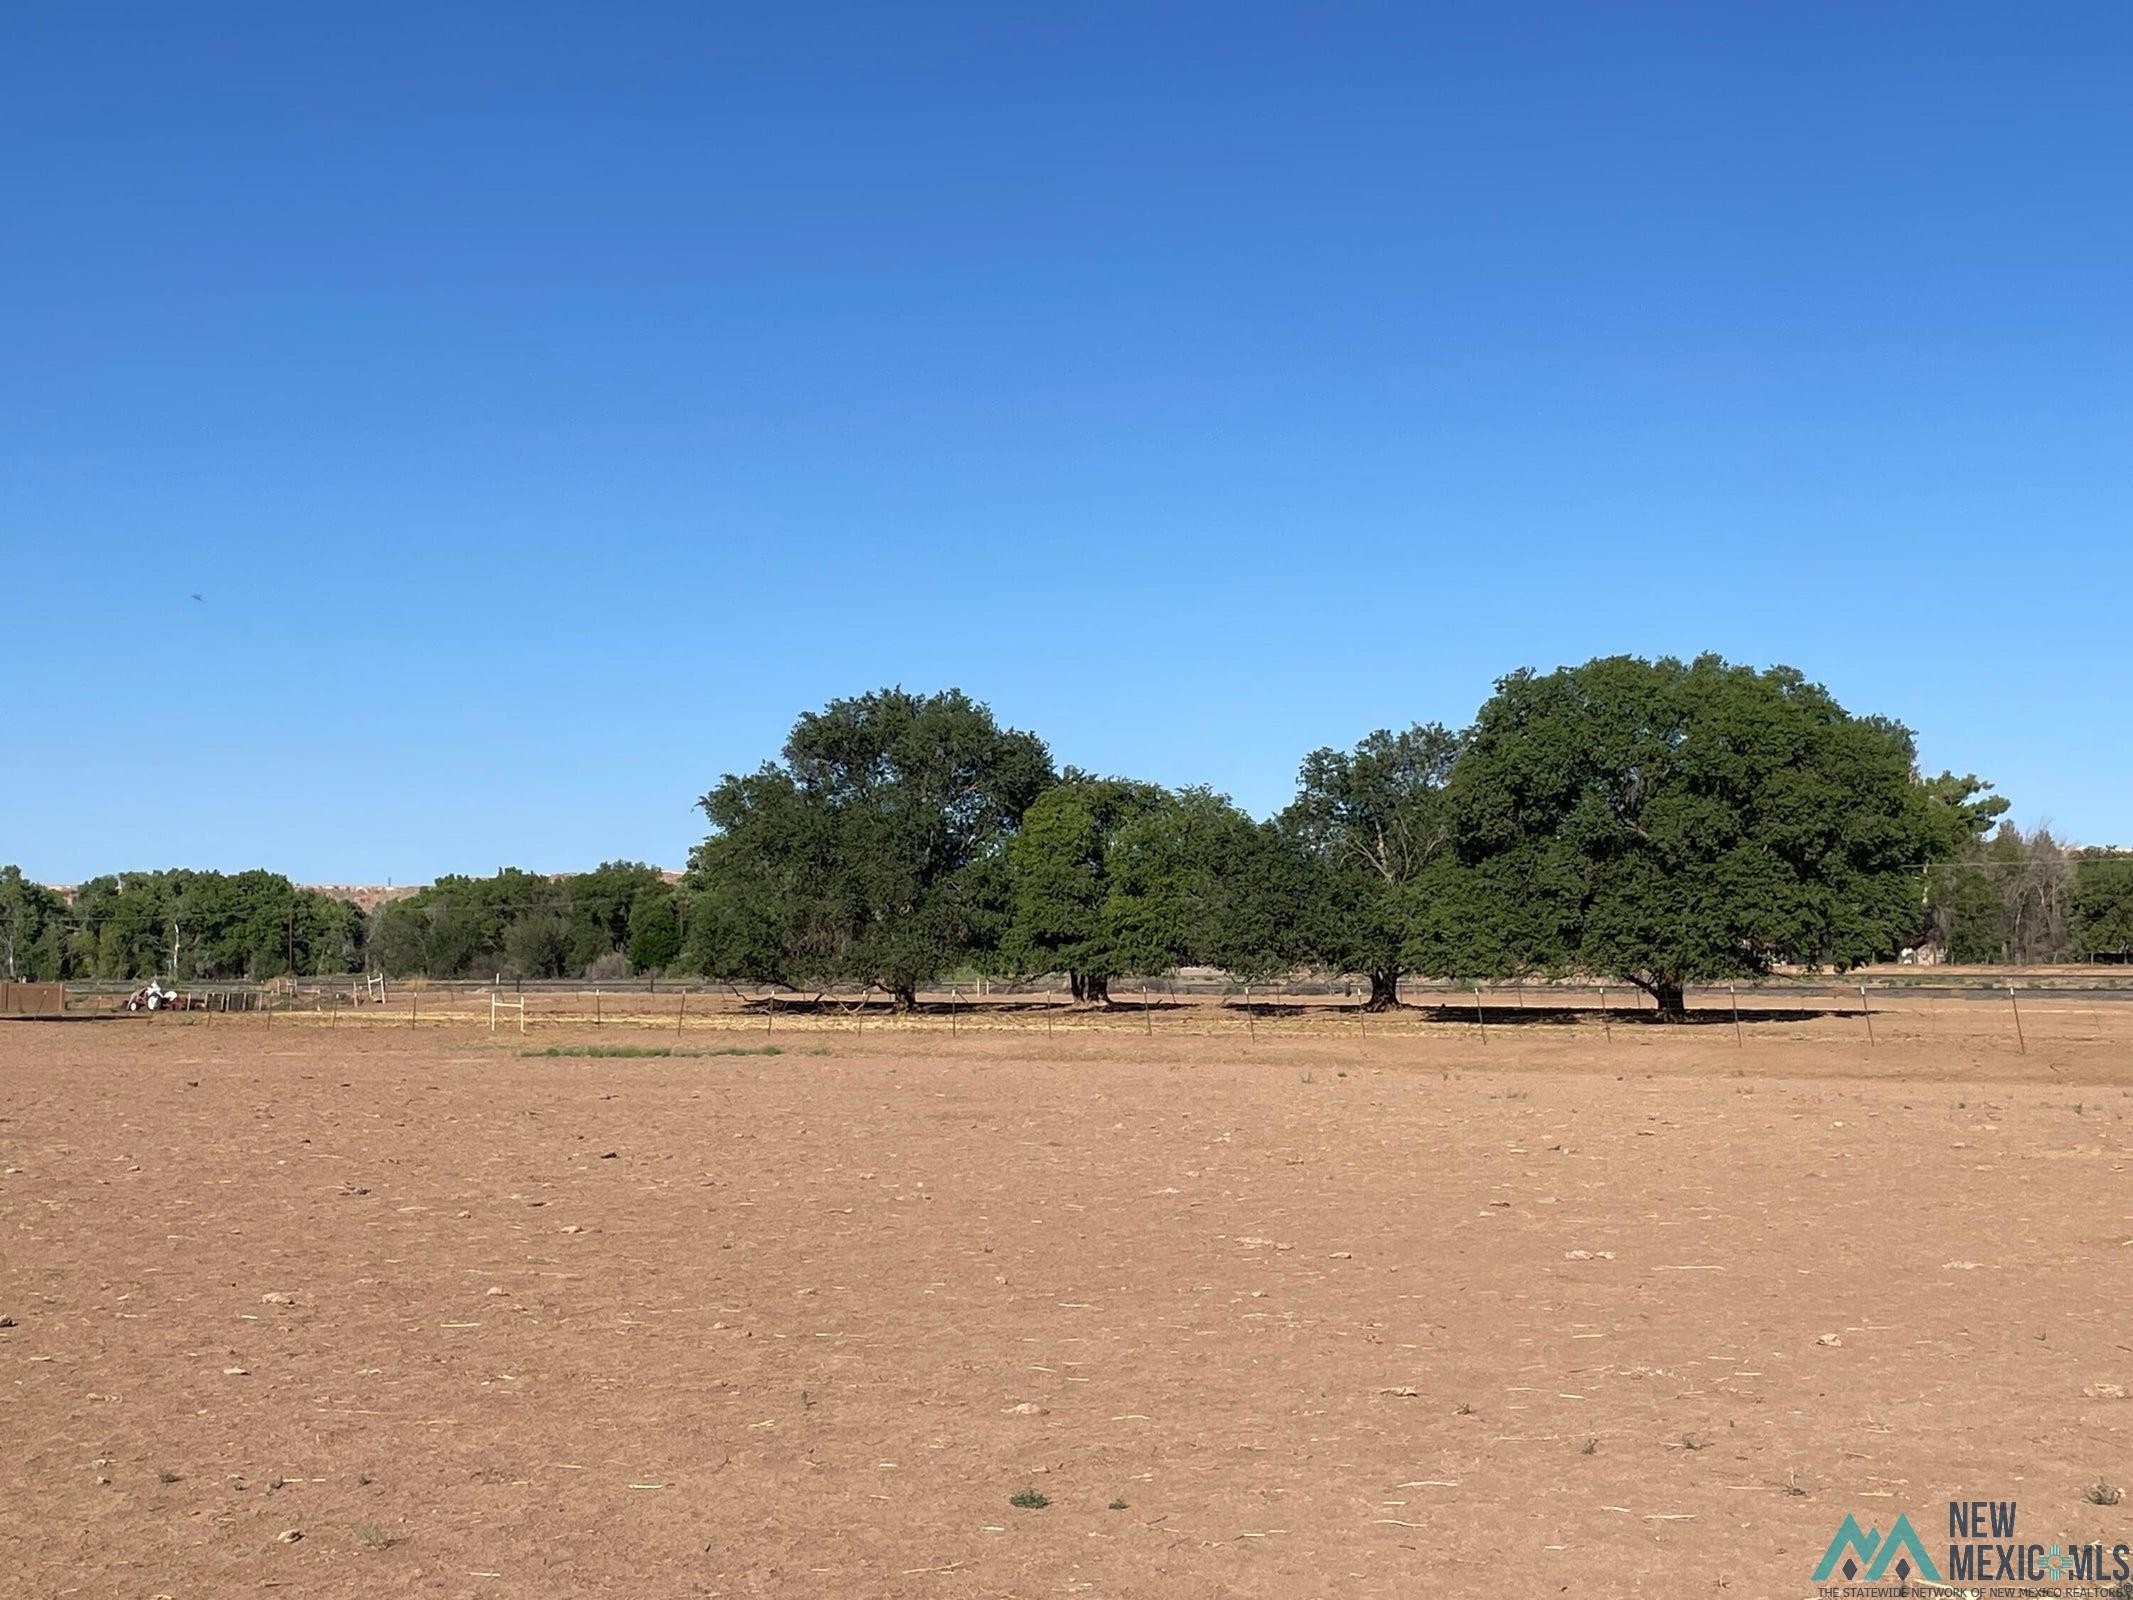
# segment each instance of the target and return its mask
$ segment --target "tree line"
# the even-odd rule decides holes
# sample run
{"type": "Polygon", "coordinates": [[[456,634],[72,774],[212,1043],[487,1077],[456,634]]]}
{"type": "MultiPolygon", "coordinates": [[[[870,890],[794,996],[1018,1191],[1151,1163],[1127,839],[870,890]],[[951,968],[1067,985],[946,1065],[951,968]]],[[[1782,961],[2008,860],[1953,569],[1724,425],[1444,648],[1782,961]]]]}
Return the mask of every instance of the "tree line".
{"type": "Polygon", "coordinates": [[[290,974],[342,973],[357,969],[364,957],[365,925],[362,911],[346,901],[294,885],[283,875],[259,870],[228,874],[181,869],[102,875],[78,886],[71,902],[44,886],[28,881],[16,866],[0,867],[0,976],[24,980],[173,978],[177,980],[227,978],[266,979],[290,974]]]}
{"type": "Polygon", "coordinates": [[[1250,983],[1306,968],[1367,981],[1370,1007],[1392,1007],[1408,974],[1464,980],[1578,973],[1636,983],[1677,1016],[1688,984],[1756,976],[1782,964],[1844,969],[1927,944],[1952,961],[2047,961],[2133,952],[2133,856],[2075,850],[2004,821],[2008,803],[1977,777],[1919,773],[1911,733],[1888,718],[1854,715],[1792,668],[1756,670],[1706,655],[1689,662],[1618,657],[1504,678],[1465,728],[1423,723],[1304,757],[1292,802],[1262,822],[1213,791],[1056,768],[1047,746],[956,689],[928,696],[887,688],[801,715],[776,761],[724,778],[699,800],[710,827],[678,886],[647,864],[616,860],[579,875],[452,876],[364,913],[274,873],[127,872],[82,884],[73,903],[0,868],[0,970],[13,977],[247,978],[373,970],[399,975],[619,978],[668,971],[800,991],[865,984],[908,1007],[921,987],[955,971],[1009,978],[1061,974],[1077,1002],[1103,1005],[1114,981],[1207,965],[1250,983]]]}
{"type": "MultiPolygon", "coordinates": [[[[2004,835],[1987,836],[2008,805],[1976,776],[1920,774],[1912,734],[1889,718],[1854,715],[1792,668],[1759,671],[1707,655],[1690,662],[1612,657],[1549,673],[1511,673],[1463,730],[1425,723],[1305,757],[1294,801],[1263,823],[1213,792],[1054,769],[1045,745],[957,691],[921,697],[895,688],[836,702],[799,718],[778,761],[724,779],[700,800],[712,831],[690,858],[683,962],[702,974],[802,990],[859,982],[910,1006],[919,987],[947,970],[1066,974],[1075,998],[1100,1005],[1114,979],[1205,964],[1248,981],[1308,967],[1368,978],[1371,1007],[1392,1007],[1407,973],[1454,979],[1573,974],[1613,977],[1646,989],[1663,1015],[1682,1015],[1687,985],[1763,974],[1788,963],[1847,970],[1973,923],[1952,900],[1970,892],[2004,835]]],[[[2128,863],[2105,857],[2071,868],[2065,913],[2083,948],[2128,948],[2128,863]]]]}
{"type": "Polygon", "coordinates": [[[509,868],[492,878],[452,876],[365,913],[355,904],[261,870],[230,874],[181,870],[106,875],[80,885],[71,902],[10,866],[0,868],[0,977],[36,981],[72,979],[246,981],[378,971],[398,976],[617,977],[671,967],[681,949],[676,891],[659,869],[640,863],[610,862],[592,872],[555,878],[509,868]]]}
{"type": "Polygon", "coordinates": [[[2044,964],[2070,960],[2133,959],[2133,854],[2069,847],[2042,825],[2026,832],[2004,821],[1989,838],[1973,841],[1953,859],[1933,866],[1929,880],[1927,937],[1944,960],[1967,964],[2044,964]]]}

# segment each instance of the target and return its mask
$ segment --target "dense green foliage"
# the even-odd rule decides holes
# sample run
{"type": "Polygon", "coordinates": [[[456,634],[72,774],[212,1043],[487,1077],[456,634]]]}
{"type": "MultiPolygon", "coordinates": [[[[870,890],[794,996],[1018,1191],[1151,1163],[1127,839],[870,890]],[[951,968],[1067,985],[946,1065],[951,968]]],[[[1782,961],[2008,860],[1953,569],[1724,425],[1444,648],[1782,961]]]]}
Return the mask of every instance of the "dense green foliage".
{"type": "Polygon", "coordinates": [[[5,957],[12,927],[21,977],[132,979],[158,976],[168,980],[245,979],[350,971],[360,962],[363,928],[361,913],[345,901],[293,885],[283,876],[258,870],[234,874],[177,870],[99,876],[80,886],[70,906],[45,890],[22,884],[14,868],[0,869],[0,957],[5,957]]]}
{"type": "Polygon", "coordinates": [[[2133,956],[2133,855],[2097,855],[2080,860],[2075,867],[2073,905],[2076,952],[2085,955],[2133,956]]]}
{"type": "Polygon", "coordinates": [[[494,974],[536,979],[663,969],[671,963],[679,938],[648,942],[643,953],[665,959],[636,960],[639,907],[653,901],[673,912],[673,891],[656,867],[618,860],[582,874],[553,877],[508,868],[488,878],[448,875],[412,895],[384,903],[371,916],[367,954],[374,968],[395,976],[420,975],[443,978],[494,974]]]}
{"type": "Polygon", "coordinates": [[[1424,877],[1449,861],[1453,833],[1444,795],[1459,747],[1459,738],[1440,725],[1417,725],[1402,733],[1374,732],[1351,753],[1322,748],[1304,759],[1297,797],[1277,820],[1315,863],[1315,903],[1308,903],[1312,960],[1333,970],[1368,975],[1373,1010],[1397,1004],[1399,978],[1409,964],[1414,904],[1424,877]]]}
{"type": "Polygon", "coordinates": [[[1030,805],[1008,849],[1011,911],[1001,950],[1003,968],[1019,974],[1066,973],[1074,999],[1099,1003],[1107,998],[1109,981],[1133,968],[1115,939],[1110,862],[1117,833],[1149,813],[1173,805],[1173,797],[1159,786],[1126,780],[1094,778],[1072,771],[1030,805]]]}
{"type": "Polygon", "coordinates": [[[1114,978],[1211,965],[1245,980],[1306,966],[1369,978],[1372,1006],[1395,1005],[1403,971],[1455,977],[1571,972],[1620,977],[1648,988],[1665,1014],[1680,1014],[1686,985],[1798,964],[1843,968],[1896,954],[1928,933],[1931,862],[1961,859],[2006,805],[1974,777],[1920,778],[1909,732],[1885,719],[1853,716],[1794,670],[1758,672],[1706,656],[1691,663],[1612,658],[1549,674],[1508,676],[1465,734],[1434,725],[1372,734],[1351,751],[1320,749],[1303,762],[1296,799],[1270,824],[1257,823],[1217,794],[1071,772],[1053,784],[1036,742],[1000,732],[985,709],[954,693],[925,700],[889,690],[800,718],[780,764],[726,779],[702,802],[714,831],[691,859],[689,963],[717,976],[796,986],[878,982],[907,1002],[917,985],[962,965],[1023,975],[1064,971],[1077,998],[1102,1002],[1114,978]]]}
{"type": "Polygon", "coordinates": [[[1120,829],[1111,849],[1105,923],[1118,971],[1152,975],[1184,966],[1215,966],[1246,982],[1298,967],[1308,954],[1307,921],[1300,914],[1319,894],[1313,864],[1292,838],[1271,825],[1256,823],[1224,797],[1203,789],[1186,789],[1168,805],[1148,810],[1120,829]]]}
{"type": "Polygon", "coordinates": [[[26,880],[17,865],[0,866],[0,976],[10,980],[54,981],[67,973],[67,908],[63,899],[48,888],[26,880]]]}
{"type": "Polygon", "coordinates": [[[1371,1006],[1396,1005],[1403,973],[1465,979],[1532,973],[1615,977],[1646,987],[1665,1014],[1680,1014],[1686,986],[1797,965],[1842,969],[1919,946],[1953,961],[2040,961],[2133,954],[2133,857],[2072,848],[2004,821],[2008,804],[1975,776],[1920,775],[1910,733],[1890,720],[1853,715],[1791,668],[1756,671],[1707,656],[1689,662],[1619,657],[1505,678],[1465,731],[1423,724],[1306,756],[1292,803],[1261,823],[1215,792],[1053,769],[1046,747],[959,692],[875,691],[800,716],[775,763],[721,779],[698,803],[711,825],[678,887],[652,866],[618,860],[577,876],[448,876],[371,914],[270,873],[135,872],[85,883],[71,901],[0,868],[0,973],[13,977],[232,978],[374,969],[395,975],[615,978],[672,971],[801,990],[863,984],[911,1004],[920,985],[968,970],[1028,978],[1062,972],[1077,1000],[1105,1004],[1114,981],[1211,966],[1247,983],[1302,968],[1368,980],[1371,1006]]]}
{"type": "Polygon", "coordinates": [[[1927,894],[1927,935],[1945,961],[1960,963],[2043,963],[2071,959],[2133,957],[2133,855],[2069,849],[2042,826],[2026,834],[2004,822],[1987,840],[1970,842],[1931,872],[1927,894]]]}
{"type": "Polygon", "coordinates": [[[699,802],[715,830],[691,856],[689,879],[694,895],[686,948],[690,965],[714,977],[803,988],[847,981],[880,986],[907,1007],[920,984],[957,962],[985,959],[997,949],[1011,913],[1006,846],[1030,805],[1054,781],[1049,755],[1038,738],[998,727],[989,710],[954,690],[928,697],[887,689],[801,716],[783,748],[784,762],[726,778],[699,802]]]}
{"type": "Polygon", "coordinates": [[[1779,962],[1850,966],[1892,954],[1915,935],[1922,907],[1917,865],[1948,845],[1944,802],[1916,780],[1911,736],[1895,723],[1847,715],[1824,690],[1787,668],[1761,673],[1707,656],[1690,663],[1610,658],[1540,676],[1526,671],[1504,678],[1469,733],[1448,787],[1460,869],[1424,916],[1417,960],[1461,973],[1576,972],[1616,975],[1647,989],[1665,1014],[1679,1014],[1686,983],[1760,974],[1779,962]]]}

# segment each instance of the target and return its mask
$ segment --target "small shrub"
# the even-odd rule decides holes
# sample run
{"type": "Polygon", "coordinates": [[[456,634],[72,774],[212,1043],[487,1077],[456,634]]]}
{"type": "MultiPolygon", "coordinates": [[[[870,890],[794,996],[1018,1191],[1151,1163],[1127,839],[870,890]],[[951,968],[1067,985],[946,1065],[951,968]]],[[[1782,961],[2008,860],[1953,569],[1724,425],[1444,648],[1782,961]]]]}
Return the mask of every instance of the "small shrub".
{"type": "Polygon", "coordinates": [[[2087,1503],[2099,1506],[2117,1506],[2123,1498],[2123,1490],[2119,1487],[2099,1480],[2084,1489],[2083,1496],[2087,1503]]]}
{"type": "Polygon", "coordinates": [[[1010,1496],[1010,1505],[1020,1509],[1042,1509],[1051,1504],[1048,1497],[1032,1488],[1027,1488],[1010,1496]]]}

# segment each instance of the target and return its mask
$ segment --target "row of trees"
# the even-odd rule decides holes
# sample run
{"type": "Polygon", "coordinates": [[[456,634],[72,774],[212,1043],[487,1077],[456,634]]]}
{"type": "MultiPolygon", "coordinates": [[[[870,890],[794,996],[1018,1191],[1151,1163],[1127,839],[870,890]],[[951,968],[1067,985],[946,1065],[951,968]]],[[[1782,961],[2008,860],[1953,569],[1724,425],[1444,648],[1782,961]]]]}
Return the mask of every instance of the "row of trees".
{"type": "Polygon", "coordinates": [[[132,872],[101,877],[79,886],[72,903],[9,866],[0,868],[0,977],[28,980],[90,979],[253,980],[364,971],[449,977],[496,972],[535,978],[582,974],[612,977],[667,968],[681,951],[680,907],[674,888],[656,867],[614,861],[587,873],[557,879],[509,868],[491,878],[448,876],[410,896],[380,905],[367,917],[356,905],[266,872],[132,872]]]}
{"type": "Polygon", "coordinates": [[[2133,854],[2070,848],[2041,826],[2026,833],[2004,821],[1989,839],[1972,842],[1953,859],[1932,868],[1928,898],[1930,939],[1944,959],[1960,963],[2045,963],[2133,953],[2133,854]]]}
{"type": "Polygon", "coordinates": [[[449,875],[410,896],[382,904],[372,915],[367,948],[372,966],[394,976],[450,977],[501,972],[532,979],[571,976],[609,977],[664,969],[673,963],[681,947],[679,903],[673,887],[655,866],[616,860],[585,873],[555,878],[509,868],[488,879],[449,875]]]}
{"type": "Polygon", "coordinates": [[[0,867],[0,976],[37,982],[74,978],[131,979],[159,975],[177,980],[255,978],[352,971],[361,961],[365,933],[362,913],[348,902],[296,886],[279,874],[257,870],[233,874],[184,870],[126,873],[97,877],[79,887],[71,904],[46,887],[27,881],[16,866],[0,867]]]}
{"type": "Polygon", "coordinates": [[[564,879],[508,869],[490,878],[450,876],[370,914],[269,873],[131,873],[85,883],[73,903],[0,868],[0,970],[13,977],[256,978],[368,968],[398,975],[618,976],[670,969],[801,990],[866,983],[909,1005],[921,985],[957,969],[1010,977],[1063,972],[1077,1001],[1104,1004],[1113,980],[1211,965],[1249,982],[1304,968],[1367,978],[1371,1007],[1394,1006],[1407,973],[1461,979],[1572,972],[1622,978],[1678,1015],[1686,984],[1755,975],[1784,962],[1845,968],[1928,942],[1956,961],[2035,961],[2133,950],[2133,857],[2078,852],[2002,821],[2007,804],[1975,777],[1919,775],[1911,735],[1888,719],[1852,715],[1790,668],[1760,672],[1707,656],[1688,662],[1614,657],[1551,673],[1509,675],[1463,731],[1428,723],[1306,756],[1292,803],[1262,822],[1210,791],[1055,769],[1045,745],[957,691],[925,696],[885,689],[801,716],[777,761],[724,779],[699,802],[712,825],[678,889],[652,866],[619,861],[564,879]]]}
{"type": "Polygon", "coordinates": [[[1707,656],[1689,662],[1612,657],[1547,674],[1512,673],[1463,731],[1432,724],[1372,734],[1352,751],[1318,750],[1304,760],[1294,802],[1258,823],[1216,793],[1053,769],[1044,745],[956,691],[926,697],[887,689],[801,716],[776,763],[724,779],[700,801],[712,832],[690,857],[684,964],[707,975],[803,989],[858,981],[910,1003],[921,983],[956,967],[1007,975],[1065,971],[1077,998],[1101,1004],[1114,978],[1208,964],[1249,980],[1306,966],[1368,976],[1373,1007],[1394,1006],[1404,973],[1466,978],[1575,972],[1619,977],[1649,990],[1663,1013],[1681,1014],[1686,984],[1755,975],[1785,962],[1849,968],[1921,941],[1934,924],[1934,866],[1976,856],[2007,804],[1974,776],[1920,776],[1910,733],[1887,718],[1853,715],[1791,668],[1760,672],[1707,656]]]}

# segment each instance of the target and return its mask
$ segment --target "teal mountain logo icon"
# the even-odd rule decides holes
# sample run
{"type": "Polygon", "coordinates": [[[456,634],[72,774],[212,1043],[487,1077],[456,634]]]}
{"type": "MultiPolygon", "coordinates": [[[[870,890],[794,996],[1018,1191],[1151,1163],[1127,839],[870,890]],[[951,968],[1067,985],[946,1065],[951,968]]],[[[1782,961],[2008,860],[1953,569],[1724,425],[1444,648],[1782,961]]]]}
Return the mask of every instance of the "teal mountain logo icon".
{"type": "Polygon", "coordinates": [[[1840,1572],[1846,1581],[1879,1582],[1892,1573],[1900,1583],[1915,1576],[1923,1582],[1941,1583],[1941,1573],[1905,1514],[1899,1514],[1885,1537],[1877,1528],[1862,1529],[1854,1517],[1847,1514],[1813,1574],[1814,1582],[1826,1582],[1840,1572]]]}

